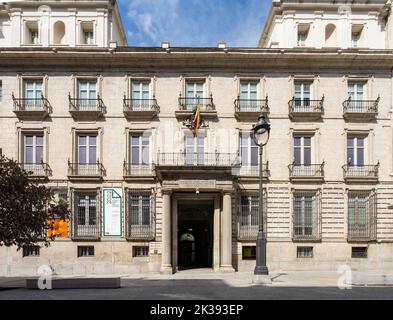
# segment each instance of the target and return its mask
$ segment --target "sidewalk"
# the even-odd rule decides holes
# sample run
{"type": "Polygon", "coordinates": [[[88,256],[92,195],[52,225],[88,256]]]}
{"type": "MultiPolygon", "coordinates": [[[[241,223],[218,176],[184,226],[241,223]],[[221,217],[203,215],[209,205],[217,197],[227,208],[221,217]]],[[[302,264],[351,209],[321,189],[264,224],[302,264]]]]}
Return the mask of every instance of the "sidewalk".
{"type": "MultiPolygon", "coordinates": [[[[133,285],[132,280],[145,280],[149,281],[170,280],[174,281],[179,280],[220,280],[232,287],[253,287],[253,272],[247,272],[225,273],[216,272],[206,269],[195,269],[178,272],[172,275],[150,274],[114,275],[85,275],[59,276],[55,275],[54,278],[80,278],[121,277],[121,287],[128,287],[133,285]]],[[[273,287],[338,287],[339,283],[343,283],[344,279],[339,282],[342,275],[338,273],[330,271],[321,272],[311,271],[300,271],[292,272],[271,273],[272,284],[267,285],[273,287]]],[[[393,273],[359,272],[352,272],[352,286],[393,286],[393,273]]],[[[0,277],[0,289],[25,288],[25,279],[29,277],[0,277]]]]}

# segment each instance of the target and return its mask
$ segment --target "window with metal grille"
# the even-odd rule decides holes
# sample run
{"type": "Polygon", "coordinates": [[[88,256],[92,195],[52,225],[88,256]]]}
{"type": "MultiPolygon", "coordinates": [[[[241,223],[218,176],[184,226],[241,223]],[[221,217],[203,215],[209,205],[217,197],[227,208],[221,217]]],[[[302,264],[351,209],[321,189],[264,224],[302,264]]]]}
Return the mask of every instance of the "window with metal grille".
{"type": "Polygon", "coordinates": [[[147,246],[134,246],[133,249],[133,257],[148,257],[149,253],[149,247],[147,246]]]}
{"type": "Polygon", "coordinates": [[[94,246],[78,246],[77,249],[78,257],[83,257],[94,256],[94,246]]]}
{"type": "Polygon", "coordinates": [[[293,197],[293,240],[307,240],[311,239],[314,240],[319,239],[319,231],[320,233],[319,223],[320,201],[319,192],[294,192],[293,197]]]}
{"type": "Polygon", "coordinates": [[[375,191],[349,191],[348,194],[348,240],[363,240],[365,241],[370,240],[374,240],[376,235],[375,229],[376,221],[376,195],[375,191]]]}
{"type": "Polygon", "coordinates": [[[22,251],[23,257],[38,257],[40,254],[40,248],[41,247],[32,245],[33,246],[24,246],[22,251]]]}
{"type": "Polygon", "coordinates": [[[313,247],[297,247],[297,258],[312,258],[313,256],[313,247]]]}
{"type": "Polygon", "coordinates": [[[154,196],[151,190],[130,190],[128,193],[128,201],[127,224],[127,238],[131,240],[154,240],[154,217],[155,209],[154,196]]]}
{"type": "Polygon", "coordinates": [[[368,254],[368,248],[366,247],[352,247],[352,258],[367,258],[368,254]]]}
{"type": "Polygon", "coordinates": [[[74,222],[74,228],[73,237],[89,237],[98,238],[100,234],[99,224],[98,209],[97,193],[76,193],[75,196],[74,222]]]}
{"type": "Polygon", "coordinates": [[[245,260],[255,260],[256,258],[256,246],[243,246],[242,249],[242,259],[245,260]]]}
{"type": "MultiPolygon", "coordinates": [[[[253,192],[249,193],[242,193],[240,196],[238,206],[238,240],[256,240],[259,229],[259,197],[258,192],[253,192]]],[[[266,190],[263,190],[264,224],[264,229],[266,233],[266,217],[267,207],[266,194],[266,190]]]]}

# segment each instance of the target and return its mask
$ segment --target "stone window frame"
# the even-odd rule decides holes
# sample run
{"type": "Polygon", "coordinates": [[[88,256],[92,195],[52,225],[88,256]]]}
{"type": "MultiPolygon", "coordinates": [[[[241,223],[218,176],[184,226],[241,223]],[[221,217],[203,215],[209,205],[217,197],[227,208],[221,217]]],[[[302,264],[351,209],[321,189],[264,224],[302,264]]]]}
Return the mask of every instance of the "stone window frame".
{"type": "Polygon", "coordinates": [[[240,98],[241,88],[241,83],[244,82],[248,81],[249,82],[253,82],[257,84],[257,99],[260,100],[266,99],[267,94],[266,81],[266,77],[262,75],[262,76],[253,75],[241,74],[237,74],[234,78],[235,83],[236,87],[236,100],[239,96],[240,98]]]}
{"type": "Polygon", "coordinates": [[[125,74],[124,95],[127,99],[131,99],[132,97],[132,83],[138,81],[149,81],[149,99],[156,99],[157,77],[156,75],[151,74],[135,75],[131,74],[127,74],[126,76],[125,74]]]}
{"type": "Polygon", "coordinates": [[[298,128],[294,127],[290,129],[290,147],[289,160],[288,164],[292,164],[294,160],[294,137],[298,135],[299,136],[311,136],[311,164],[322,164],[324,159],[321,159],[320,144],[320,137],[321,133],[319,128],[298,128]]]}
{"type": "Polygon", "coordinates": [[[25,74],[19,74],[17,75],[18,85],[18,97],[21,98],[25,98],[25,82],[29,80],[42,80],[42,94],[44,98],[48,98],[48,89],[49,75],[45,74],[23,73],[25,74]]]}
{"type": "Polygon", "coordinates": [[[366,75],[347,74],[343,76],[343,80],[345,93],[345,100],[347,100],[349,96],[348,93],[348,84],[351,82],[363,82],[365,86],[363,91],[364,93],[364,100],[374,100],[378,97],[374,97],[374,84],[375,82],[374,75],[371,74],[366,76],[366,75]]]}
{"type": "Polygon", "coordinates": [[[77,19],[76,23],[77,29],[77,35],[76,40],[77,46],[96,47],[98,46],[97,41],[97,26],[98,22],[97,19],[77,19]],[[93,44],[87,44],[83,42],[83,25],[87,25],[88,24],[92,24],[93,30],[93,44]]]}
{"type": "Polygon", "coordinates": [[[81,127],[72,127],[71,130],[72,141],[71,146],[71,157],[69,158],[70,162],[75,163],[79,162],[78,161],[78,150],[77,152],[78,145],[78,141],[77,139],[80,134],[96,134],[97,138],[96,150],[97,160],[101,164],[103,164],[103,137],[104,131],[102,127],[95,127],[91,128],[81,127]]]}
{"type": "Polygon", "coordinates": [[[349,127],[346,127],[343,134],[345,138],[344,143],[344,155],[343,164],[347,164],[347,138],[350,136],[360,136],[364,137],[364,165],[375,165],[374,160],[375,162],[374,155],[374,130],[372,129],[363,129],[361,130],[349,127]]]}
{"type": "Polygon", "coordinates": [[[42,24],[40,19],[28,18],[23,18],[22,21],[23,28],[21,33],[22,37],[21,46],[24,47],[37,47],[42,46],[42,35],[40,31],[41,27],[42,24]],[[28,25],[31,24],[36,24],[37,25],[38,39],[38,43],[36,44],[32,44],[34,43],[27,42],[27,33],[32,31],[28,25]]]}
{"type": "Polygon", "coordinates": [[[130,162],[131,157],[131,153],[130,136],[133,134],[139,134],[143,135],[147,133],[149,137],[149,147],[150,165],[154,164],[157,156],[156,139],[156,130],[152,128],[131,128],[127,127],[126,129],[125,127],[125,143],[126,147],[125,152],[125,158],[124,158],[126,163],[130,162]]]}
{"type": "Polygon", "coordinates": [[[24,137],[28,134],[42,134],[43,136],[43,162],[48,164],[49,160],[49,140],[50,128],[48,127],[18,127],[17,130],[17,147],[18,145],[17,151],[16,158],[19,163],[23,163],[25,159],[24,158],[24,137]]]}
{"type": "Polygon", "coordinates": [[[289,78],[291,88],[290,92],[291,92],[290,100],[291,99],[295,96],[295,83],[298,82],[310,82],[310,100],[318,100],[322,99],[322,95],[320,95],[320,76],[317,74],[312,75],[292,74],[289,78]]]}
{"type": "Polygon", "coordinates": [[[98,95],[102,100],[103,82],[104,78],[102,74],[83,73],[80,73],[76,74],[72,74],[72,85],[71,98],[78,99],[79,97],[79,92],[78,87],[79,81],[84,81],[82,80],[91,81],[96,80],[96,89],[97,97],[98,99],[98,95]]]}
{"type": "Polygon", "coordinates": [[[198,74],[186,74],[180,76],[180,81],[181,87],[180,94],[184,99],[186,96],[186,86],[187,82],[192,81],[199,82],[203,82],[204,98],[210,98],[212,94],[211,87],[212,78],[210,74],[206,75],[198,74]]]}

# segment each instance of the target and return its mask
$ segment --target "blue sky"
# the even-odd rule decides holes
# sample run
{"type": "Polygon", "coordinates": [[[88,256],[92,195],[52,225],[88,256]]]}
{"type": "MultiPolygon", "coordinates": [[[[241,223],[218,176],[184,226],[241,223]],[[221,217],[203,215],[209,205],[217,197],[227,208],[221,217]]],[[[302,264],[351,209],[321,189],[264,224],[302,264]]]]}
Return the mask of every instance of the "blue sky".
{"type": "Polygon", "coordinates": [[[124,26],[129,46],[160,46],[162,40],[170,41],[171,46],[216,46],[219,41],[225,41],[229,47],[256,47],[262,28],[272,0],[118,0],[124,26]]]}

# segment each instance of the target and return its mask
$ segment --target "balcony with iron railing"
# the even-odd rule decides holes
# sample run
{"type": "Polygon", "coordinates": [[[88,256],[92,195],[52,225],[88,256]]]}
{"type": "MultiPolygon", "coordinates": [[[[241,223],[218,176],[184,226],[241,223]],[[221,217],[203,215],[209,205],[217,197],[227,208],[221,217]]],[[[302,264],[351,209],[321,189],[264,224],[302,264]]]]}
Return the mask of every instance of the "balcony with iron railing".
{"type": "Polygon", "coordinates": [[[41,163],[19,163],[19,165],[22,169],[26,171],[29,176],[30,177],[34,178],[43,179],[48,178],[51,174],[51,170],[48,164],[43,162],[41,163]]]}
{"type": "Polygon", "coordinates": [[[155,98],[151,99],[128,99],[124,95],[123,102],[123,112],[126,117],[130,119],[139,119],[141,118],[152,119],[158,114],[160,109],[155,98]]]}
{"type": "Polygon", "coordinates": [[[178,108],[175,112],[176,117],[186,117],[191,115],[197,107],[199,107],[201,115],[205,117],[217,117],[217,112],[214,104],[212,94],[209,98],[199,97],[192,98],[188,97],[184,97],[180,94],[178,101],[178,108]]]}
{"type": "Polygon", "coordinates": [[[315,164],[305,165],[297,164],[293,163],[288,166],[289,170],[289,177],[291,181],[322,181],[324,178],[324,162],[321,164],[315,164]]]}
{"type": "Polygon", "coordinates": [[[157,159],[156,168],[168,167],[181,168],[191,168],[222,167],[231,168],[239,165],[239,159],[238,154],[224,153],[162,153],[158,152],[157,159]]]}
{"type": "Polygon", "coordinates": [[[41,120],[48,116],[52,111],[51,105],[47,99],[43,95],[39,98],[16,98],[12,92],[13,107],[13,111],[19,119],[28,120],[41,120]]]}
{"type": "Polygon", "coordinates": [[[68,175],[69,179],[89,179],[100,180],[104,177],[105,173],[105,170],[102,164],[98,161],[95,163],[71,163],[69,160],[68,165],[68,175]]]}
{"type": "Polygon", "coordinates": [[[269,113],[268,98],[266,95],[266,99],[241,99],[240,96],[234,101],[235,107],[235,115],[237,119],[241,120],[245,120],[249,119],[252,120],[256,120],[259,115],[263,114],[267,115],[269,113]]]}
{"type": "Polygon", "coordinates": [[[346,101],[343,102],[343,114],[344,118],[348,120],[353,119],[375,119],[378,113],[378,108],[380,100],[380,96],[375,100],[352,100],[350,96],[346,101]]]}
{"type": "Polygon", "coordinates": [[[129,179],[141,177],[153,177],[154,175],[154,165],[152,164],[135,164],[124,162],[123,165],[123,175],[125,179],[129,179]]]}
{"type": "MultiPolygon", "coordinates": [[[[260,170],[259,165],[240,164],[240,167],[236,168],[237,174],[235,174],[241,178],[259,178],[259,174],[260,170]]],[[[262,164],[262,176],[264,179],[268,179],[270,177],[269,162],[265,162],[267,163],[262,164]]]]}
{"type": "Polygon", "coordinates": [[[69,99],[69,110],[71,114],[74,118],[91,118],[96,119],[104,115],[106,110],[105,106],[102,100],[98,94],[96,98],[72,98],[70,93],[68,97],[69,99]]]}
{"type": "Polygon", "coordinates": [[[378,181],[379,162],[375,165],[353,165],[347,164],[342,167],[343,168],[344,180],[348,182],[360,182],[365,181],[370,182],[374,182],[378,181]]]}
{"type": "Polygon", "coordinates": [[[298,99],[294,97],[288,102],[289,110],[289,117],[294,120],[297,119],[305,119],[316,120],[321,118],[324,112],[324,95],[321,100],[298,99]]]}
{"type": "Polygon", "coordinates": [[[126,226],[126,239],[132,241],[150,241],[154,240],[155,236],[155,232],[154,227],[152,223],[148,224],[130,224],[129,222],[126,226]]]}
{"type": "MultiPolygon", "coordinates": [[[[100,239],[101,233],[100,225],[97,223],[98,219],[98,217],[96,217],[96,221],[94,223],[88,224],[79,225],[74,221],[71,236],[72,240],[96,240],[100,239]]],[[[76,217],[73,218],[76,220],[76,217]]]]}

